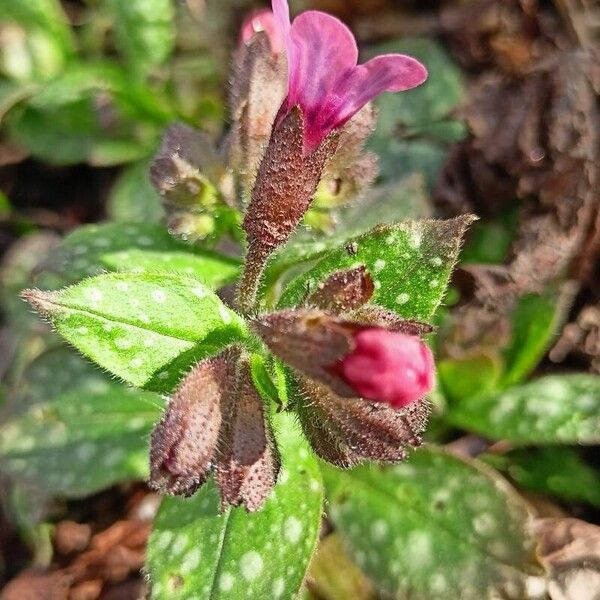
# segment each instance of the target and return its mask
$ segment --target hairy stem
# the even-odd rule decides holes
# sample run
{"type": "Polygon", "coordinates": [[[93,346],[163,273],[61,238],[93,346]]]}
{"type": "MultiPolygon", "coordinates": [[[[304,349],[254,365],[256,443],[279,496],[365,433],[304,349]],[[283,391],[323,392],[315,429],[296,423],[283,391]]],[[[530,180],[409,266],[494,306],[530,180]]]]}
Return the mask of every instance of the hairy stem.
{"type": "Polygon", "coordinates": [[[258,307],[261,278],[264,271],[269,254],[267,249],[252,243],[248,248],[244,265],[244,269],[238,285],[236,301],[237,306],[241,313],[246,315],[256,311],[258,307]]]}

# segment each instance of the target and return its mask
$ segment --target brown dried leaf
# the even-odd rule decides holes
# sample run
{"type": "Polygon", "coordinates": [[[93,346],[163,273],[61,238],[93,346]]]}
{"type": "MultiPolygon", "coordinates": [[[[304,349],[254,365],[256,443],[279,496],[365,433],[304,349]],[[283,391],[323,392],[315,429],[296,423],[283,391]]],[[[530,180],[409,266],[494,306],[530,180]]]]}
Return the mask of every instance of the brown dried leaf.
{"type": "MultiPolygon", "coordinates": [[[[517,197],[527,201],[522,210],[519,228],[512,245],[509,265],[499,267],[472,266],[456,273],[455,280],[467,302],[453,311],[457,327],[448,356],[459,356],[461,348],[488,347],[492,349],[509,334],[509,313],[518,297],[529,292],[537,293],[566,274],[584,283],[593,281],[595,265],[600,252],[600,184],[600,112],[598,104],[598,51],[590,48],[554,54],[531,68],[526,75],[504,77],[494,74],[483,77],[474,88],[464,114],[473,136],[453,149],[440,179],[436,199],[449,213],[473,210],[482,214],[493,214],[517,197]]],[[[574,324],[561,339],[554,352],[555,359],[566,356],[584,337],[574,324]]]]}
{"type": "Polygon", "coordinates": [[[87,524],[80,524],[73,521],[65,520],[58,523],[55,528],[54,533],[54,544],[58,553],[63,554],[68,554],[72,552],[79,552],[83,550],[88,546],[91,536],[91,527],[87,524]]]}
{"type": "Polygon", "coordinates": [[[525,72],[530,65],[565,43],[566,37],[560,31],[560,24],[554,14],[538,5],[537,0],[478,0],[468,3],[450,4],[441,14],[441,27],[456,58],[467,68],[495,67],[508,73],[525,72]]]}
{"type": "Polygon", "coordinates": [[[555,362],[562,362],[570,354],[574,354],[589,361],[591,370],[600,374],[600,306],[594,305],[588,305],[581,310],[575,321],[570,323],[565,326],[560,337],[550,353],[550,359],[555,362]]]}
{"type": "Polygon", "coordinates": [[[196,365],[184,379],[175,392],[161,421],[152,433],[150,457],[151,471],[150,486],[162,493],[191,496],[205,480],[213,466],[222,418],[222,403],[228,392],[234,372],[234,364],[233,351],[229,350],[217,356],[203,361],[196,365]]]}
{"type": "Polygon", "coordinates": [[[504,199],[537,197],[537,203],[523,213],[520,229],[513,247],[513,259],[509,267],[509,276],[520,291],[539,291],[545,283],[563,273],[584,248],[597,214],[600,174],[600,113],[594,86],[598,53],[593,48],[554,55],[538,65],[525,77],[506,78],[495,75],[484,77],[474,89],[464,114],[473,135],[449,160],[438,189],[437,200],[443,205],[461,210],[470,206],[477,211],[498,203],[504,193],[504,199]]]}
{"type": "Polygon", "coordinates": [[[69,589],[71,584],[72,578],[69,574],[62,571],[46,574],[39,574],[32,571],[25,571],[6,585],[2,591],[2,600],[68,600],[69,596],[69,589]]]}
{"type": "Polygon", "coordinates": [[[579,600],[584,598],[592,600],[600,598],[600,527],[572,518],[556,519],[549,518],[536,520],[533,525],[533,533],[538,539],[538,559],[550,571],[549,593],[552,600],[579,600]]]}
{"type": "Polygon", "coordinates": [[[243,504],[249,512],[259,510],[269,496],[276,481],[280,463],[271,428],[265,413],[262,399],[255,389],[252,379],[249,363],[245,359],[239,364],[237,389],[227,397],[218,454],[216,472],[216,481],[220,491],[223,505],[239,506],[243,504]]]}
{"type": "Polygon", "coordinates": [[[600,7],[596,0],[555,0],[555,4],[567,22],[573,34],[582,45],[588,45],[600,41],[600,7]]]}

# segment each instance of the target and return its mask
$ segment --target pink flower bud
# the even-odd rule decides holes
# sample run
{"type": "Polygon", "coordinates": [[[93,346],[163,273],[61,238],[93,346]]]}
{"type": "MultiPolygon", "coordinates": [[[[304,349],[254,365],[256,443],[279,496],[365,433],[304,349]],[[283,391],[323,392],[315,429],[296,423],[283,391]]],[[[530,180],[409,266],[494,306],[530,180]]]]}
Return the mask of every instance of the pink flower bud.
{"type": "Polygon", "coordinates": [[[271,50],[273,54],[278,54],[284,49],[285,41],[282,31],[275,19],[273,12],[267,9],[262,9],[252,13],[244,22],[242,25],[240,37],[242,43],[246,44],[251,40],[254,35],[260,32],[264,32],[267,36],[271,46],[271,50]]]}
{"type": "Polygon", "coordinates": [[[408,405],[430,391],[433,385],[434,361],[431,351],[425,343],[417,337],[378,328],[372,328],[361,331],[354,337],[355,349],[336,366],[336,370],[363,398],[386,403],[395,408],[400,408],[408,405]]]}

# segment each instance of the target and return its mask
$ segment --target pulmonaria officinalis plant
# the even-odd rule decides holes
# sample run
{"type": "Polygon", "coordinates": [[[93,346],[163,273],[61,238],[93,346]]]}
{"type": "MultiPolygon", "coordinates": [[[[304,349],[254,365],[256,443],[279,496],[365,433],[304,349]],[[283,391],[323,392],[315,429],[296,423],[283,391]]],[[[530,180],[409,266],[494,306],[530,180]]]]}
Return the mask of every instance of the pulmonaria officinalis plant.
{"type": "Polygon", "coordinates": [[[406,458],[408,446],[419,446],[429,410],[427,395],[434,383],[434,361],[422,337],[433,331],[428,322],[442,299],[470,216],[446,221],[427,220],[385,223],[369,230],[356,229],[345,239],[319,239],[299,256],[294,239],[319,186],[329,178],[352,179],[354,189],[364,188],[373,178],[374,160],[362,147],[376,116],[369,102],[381,93],[408,90],[425,82],[427,71],[416,59],[401,55],[383,55],[359,65],[357,45],[349,29],[334,17],[311,10],[291,21],[286,0],[273,0],[273,11],[255,13],[243,26],[234,62],[230,100],[232,127],[220,146],[186,125],[174,124],[166,133],[151,168],[151,180],[163,198],[170,234],[185,238],[170,257],[179,267],[167,268],[158,250],[147,249],[152,240],[139,238],[142,249],[114,272],[97,275],[55,292],[28,290],[23,295],[74,346],[107,370],[131,384],[168,395],[169,403],[150,440],[150,485],[162,493],[190,496],[212,476],[219,491],[222,512],[241,505],[252,512],[265,508],[287,459],[276,412],[292,413],[316,456],[345,469],[365,461],[396,462],[406,458]],[[234,265],[235,287],[214,290],[234,281],[231,274],[219,274],[213,265],[234,265]],[[218,251],[224,246],[244,248],[239,258],[224,258],[218,251]],[[280,265],[305,267],[290,273],[280,265]]]}

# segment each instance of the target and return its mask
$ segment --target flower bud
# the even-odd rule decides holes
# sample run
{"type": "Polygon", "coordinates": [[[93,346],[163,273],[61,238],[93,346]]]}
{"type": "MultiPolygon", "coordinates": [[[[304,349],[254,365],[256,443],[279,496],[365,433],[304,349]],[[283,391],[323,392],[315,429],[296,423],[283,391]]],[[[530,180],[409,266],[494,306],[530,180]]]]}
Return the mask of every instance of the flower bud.
{"type": "Polygon", "coordinates": [[[358,332],[354,338],[355,346],[352,352],[346,356],[335,366],[335,370],[361,397],[386,403],[395,408],[407,406],[431,390],[433,383],[434,363],[432,354],[428,346],[417,337],[377,328],[372,328],[358,332]]]}
{"type": "Polygon", "coordinates": [[[421,434],[424,429],[429,413],[429,405],[426,399],[416,402],[404,408],[398,409],[381,402],[373,402],[360,398],[342,398],[327,386],[300,375],[294,375],[291,380],[298,392],[295,406],[301,425],[315,452],[323,459],[341,468],[348,468],[366,461],[388,462],[395,463],[406,459],[408,447],[417,447],[422,443],[421,434]]]}
{"type": "Polygon", "coordinates": [[[367,303],[374,293],[374,285],[372,279],[363,265],[344,271],[338,271],[333,273],[324,281],[319,284],[315,290],[305,300],[305,305],[327,311],[336,315],[361,307],[367,303]]]}
{"type": "Polygon", "coordinates": [[[261,276],[266,262],[276,249],[286,243],[301,221],[309,207],[321,177],[326,161],[335,153],[338,136],[332,133],[313,152],[306,154],[303,149],[304,116],[299,108],[293,108],[274,128],[263,158],[260,164],[251,197],[242,226],[246,234],[248,245],[245,268],[239,288],[238,304],[244,313],[254,309],[261,276]]]}
{"type": "Polygon", "coordinates": [[[205,360],[196,365],[183,380],[175,392],[160,423],[156,426],[151,438],[150,465],[150,486],[162,493],[188,496],[194,493],[206,479],[213,468],[222,420],[222,399],[228,396],[232,378],[235,354],[230,351],[226,351],[216,357],[205,360]]]}
{"type": "Polygon", "coordinates": [[[239,364],[237,376],[237,387],[224,399],[223,422],[217,456],[216,473],[216,480],[220,493],[223,507],[244,505],[248,511],[253,512],[260,509],[269,496],[276,481],[280,466],[280,461],[269,419],[261,398],[254,385],[249,362],[244,359],[239,364]]]}

